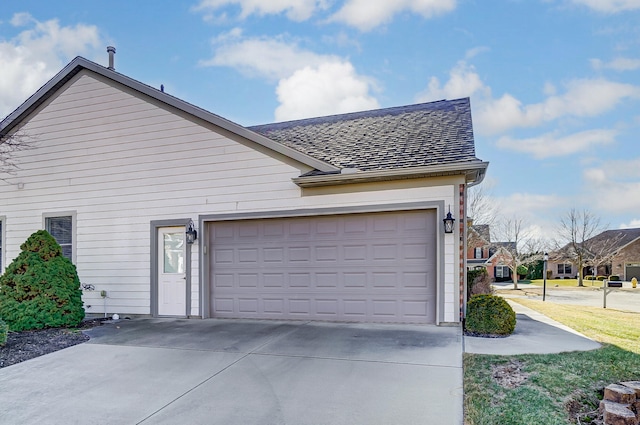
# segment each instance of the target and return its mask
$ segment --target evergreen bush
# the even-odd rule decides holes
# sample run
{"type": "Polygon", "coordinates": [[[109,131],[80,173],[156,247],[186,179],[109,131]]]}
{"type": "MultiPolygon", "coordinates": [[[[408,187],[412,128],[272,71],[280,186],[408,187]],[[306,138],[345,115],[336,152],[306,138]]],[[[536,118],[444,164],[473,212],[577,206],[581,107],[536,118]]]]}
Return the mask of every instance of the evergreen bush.
{"type": "Polygon", "coordinates": [[[21,252],[0,277],[0,315],[12,331],[39,329],[47,327],[63,327],[76,326],[84,319],[84,310],[82,300],[82,294],[76,268],[71,261],[63,256],[61,247],[47,231],[41,230],[31,235],[21,246],[21,252]]]}
{"type": "Polygon", "coordinates": [[[529,270],[525,265],[519,265],[517,268],[517,272],[518,276],[525,276],[528,274],[529,270]]]}
{"type": "Polygon", "coordinates": [[[6,344],[8,332],[8,326],[1,318],[0,321],[0,346],[4,346],[6,344]]]}
{"type": "Polygon", "coordinates": [[[506,336],[512,334],[515,328],[516,322],[516,316],[514,311],[504,298],[495,295],[487,294],[473,295],[467,304],[467,314],[465,322],[465,327],[466,331],[478,334],[489,335],[497,335],[506,336]]]}

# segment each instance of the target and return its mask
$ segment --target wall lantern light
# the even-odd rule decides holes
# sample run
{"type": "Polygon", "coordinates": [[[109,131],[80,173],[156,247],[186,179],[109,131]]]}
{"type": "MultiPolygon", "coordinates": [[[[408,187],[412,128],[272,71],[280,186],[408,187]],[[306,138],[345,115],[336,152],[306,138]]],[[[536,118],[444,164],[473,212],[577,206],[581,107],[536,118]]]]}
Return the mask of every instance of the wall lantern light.
{"type": "Polygon", "coordinates": [[[197,238],[197,231],[194,227],[194,225],[193,221],[190,221],[187,226],[185,234],[186,234],[186,240],[187,244],[193,244],[197,238]]]}
{"type": "Polygon", "coordinates": [[[455,219],[453,218],[450,209],[450,205],[449,207],[449,211],[446,216],[443,220],[444,226],[444,232],[447,233],[453,233],[455,219]]]}

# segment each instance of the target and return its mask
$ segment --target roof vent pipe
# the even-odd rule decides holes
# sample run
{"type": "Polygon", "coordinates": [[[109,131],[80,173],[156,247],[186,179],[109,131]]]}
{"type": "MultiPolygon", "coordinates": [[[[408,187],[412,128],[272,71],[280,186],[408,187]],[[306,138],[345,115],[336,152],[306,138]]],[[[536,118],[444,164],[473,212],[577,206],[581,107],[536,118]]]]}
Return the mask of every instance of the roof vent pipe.
{"type": "Polygon", "coordinates": [[[115,47],[111,46],[107,46],[107,51],[109,55],[109,62],[108,69],[113,70],[111,71],[115,70],[114,65],[114,56],[116,52],[116,51],[115,47]]]}

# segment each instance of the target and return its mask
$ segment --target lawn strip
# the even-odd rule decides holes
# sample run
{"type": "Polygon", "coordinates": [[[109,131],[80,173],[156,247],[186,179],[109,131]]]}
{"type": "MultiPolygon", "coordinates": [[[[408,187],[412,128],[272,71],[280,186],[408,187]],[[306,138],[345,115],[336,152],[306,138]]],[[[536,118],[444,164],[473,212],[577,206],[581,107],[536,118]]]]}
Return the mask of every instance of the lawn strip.
{"type": "MultiPolygon", "coordinates": [[[[497,356],[465,354],[464,361],[465,423],[470,425],[560,424],[575,423],[575,414],[596,411],[603,387],[611,383],[628,380],[640,380],[640,314],[571,305],[561,305],[526,299],[513,299],[554,319],[604,344],[602,348],[593,351],[540,355],[497,356]],[[494,375],[497,367],[516,363],[520,366],[514,373],[526,375],[526,379],[498,379],[494,375]],[[500,385],[498,381],[519,383],[512,388],[500,385]]],[[[582,416],[581,423],[588,423],[588,417],[582,416]]]]}

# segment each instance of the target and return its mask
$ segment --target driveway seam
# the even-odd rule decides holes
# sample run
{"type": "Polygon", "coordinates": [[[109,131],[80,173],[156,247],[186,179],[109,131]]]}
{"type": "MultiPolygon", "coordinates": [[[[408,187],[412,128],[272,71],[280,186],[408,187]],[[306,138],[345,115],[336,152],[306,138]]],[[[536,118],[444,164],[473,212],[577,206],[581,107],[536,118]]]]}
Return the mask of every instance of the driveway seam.
{"type": "Polygon", "coordinates": [[[261,356],[281,357],[304,358],[322,360],[330,360],[350,362],[373,363],[404,365],[415,366],[437,367],[460,368],[460,366],[430,364],[421,363],[400,362],[381,360],[371,360],[354,358],[334,357],[312,356],[289,354],[267,353],[257,353],[249,353],[250,355],[261,356]]]}

